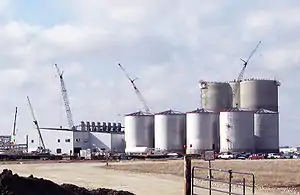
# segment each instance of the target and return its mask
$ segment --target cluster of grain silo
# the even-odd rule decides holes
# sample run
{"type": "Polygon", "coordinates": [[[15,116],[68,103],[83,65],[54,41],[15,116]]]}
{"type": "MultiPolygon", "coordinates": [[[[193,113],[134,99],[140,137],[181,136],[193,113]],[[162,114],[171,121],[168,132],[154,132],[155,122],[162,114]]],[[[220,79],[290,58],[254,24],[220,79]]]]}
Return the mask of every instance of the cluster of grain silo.
{"type": "Polygon", "coordinates": [[[278,87],[280,84],[277,80],[250,79],[239,82],[206,82],[202,81],[200,82],[202,107],[220,113],[220,124],[219,128],[220,138],[220,152],[278,152],[279,148],[279,124],[278,101],[278,87]]]}
{"type": "Polygon", "coordinates": [[[187,153],[196,154],[202,153],[207,150],[214,150],[217,152],[277,152],[279,149],[279,125],[278,102],[278,90],[279,82],[272,80],[266,80],[248,79],[238,83],[234,82],[200,82],[202,98],[201,97],[202,108],[185,113],[169,110],[153,114],[146,114],[142,112],[133,113],[125,116],[125,134],[126,148],[130,149],[139,147],[152,148],[173,152],[184,152],[184,145],[187,145],[187,153]],[[239,90],[234,90],[237,86],[239,90]]]}
{"type": "Polygon", "coordinates": [[[186,126],[185,128],[186,123],[185,114],[183,113],[171,110],[166,111],[157,113],[152,115],[147,113],[139,112],[134,113],[125,115],[125,133],[126,151],[140,151],[139,147],[140,148],[156,148],[162,150],[176,152],[183,152],[183,147],[186,141],[186,126]]]}

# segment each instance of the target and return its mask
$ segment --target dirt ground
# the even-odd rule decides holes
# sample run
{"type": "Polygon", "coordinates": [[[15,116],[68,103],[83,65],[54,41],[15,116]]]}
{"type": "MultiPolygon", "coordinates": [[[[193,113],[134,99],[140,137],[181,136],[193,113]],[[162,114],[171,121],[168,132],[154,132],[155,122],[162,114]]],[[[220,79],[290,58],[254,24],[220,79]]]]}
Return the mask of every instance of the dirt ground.
{"type": "MultiPolygon", "coordinates": [[[[50,179],[58,183],[70,183],[90,188],[97,188],[102,187],[120,190],[126,190],[134,193],[138,195],[181,195],[183,191],[183,181],[182,177],[174,175],[167,174],[147,173],[149,174],[141,173],[134,173],[130,171],[112,170],[110,169],[125,169],[124,166],[137,167],[148,165],[148,167],[157,165],[162,166],[162,163],[145,162],[127,162],[111,163],[109,168],[105,168],[103,163],[58,163],[36,164],[8,164],[0,165],[1,169],[11,169],[13,172],[23,176],[28,176],[32,174],[35,176],[50,179]]],[[[172,161],[172,163],[165,163],[165,167],[171,168],[180,164],[180,161],[172,161]]],[[[255,194],[268,195],[274,195],[279,193],[272,193],[258,192],[255,194]]],[[[202,191],[198,191],[196,193],[207,194],[207,191],[202,191]]],[[[219,193],[212,193],[215,195],[222,195],[219,193]]],[[[290,193],[282,193],[285,194],[292,194],[290,193]]]]}

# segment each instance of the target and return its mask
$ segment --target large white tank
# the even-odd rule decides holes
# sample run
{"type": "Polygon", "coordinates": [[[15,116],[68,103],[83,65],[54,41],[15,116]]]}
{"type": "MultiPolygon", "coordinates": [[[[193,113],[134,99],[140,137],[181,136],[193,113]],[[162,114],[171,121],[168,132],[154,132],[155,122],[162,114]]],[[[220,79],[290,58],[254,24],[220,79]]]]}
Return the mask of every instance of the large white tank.
{"type": "Polygon", "coordinates": [[[250,111],[243,110],[236,108],[228,110],[220,113],[220,152],[254,152],[254,112],[250,111]]]}
{"type": "Polygon", "coordinates": [[[275,80],[266,80],[260,79],[262,80],[254,79],[248,79],[241,82],[240,83],[240,108],[244,109],[248,109],[257,110],[262,108],[265,109],[273,111],[278,112],[278,86],[281,84],[277,81],[275,80]]]}
{"type": "Polygon", "coordinates": [[[255,151],[258,153],[275,153],[279,152],[279,113],[263,109],[259,109],[254,115],[254,125],[255,147],[255,151]]]}
{"type": "Polygon", "coordinates": [[[177,112],[172,110],[167,110],[169,111],[166,111],[155,114],[155,147],[156,149],[165,150],[173,152],[180,152],[184,151],[184,147],[186,140],[186,117],[184,113],[177,112]]]}
{"type": "Polygon", "coordinates": [[[217,115],[218,118],[218,114],[208,110],[201,108],[203,109],[197,109],[186,114],[186,130],[187,138],[186,136],[187,144],[187,153],[194,154],[198,154],[202,153],[207,150],[215,150],[216,148],[215,143],[216,145],[217,138],[218,140],[215,130],[216,120],[215,120],[217,115]]]}
{"type": "Polygon", "coordinates": [[[154,148],[154,115],[150,115],[142,112],[137,112],[125,115],[125,136],[126,148],[145,147],[150,148],[154,148]]]}

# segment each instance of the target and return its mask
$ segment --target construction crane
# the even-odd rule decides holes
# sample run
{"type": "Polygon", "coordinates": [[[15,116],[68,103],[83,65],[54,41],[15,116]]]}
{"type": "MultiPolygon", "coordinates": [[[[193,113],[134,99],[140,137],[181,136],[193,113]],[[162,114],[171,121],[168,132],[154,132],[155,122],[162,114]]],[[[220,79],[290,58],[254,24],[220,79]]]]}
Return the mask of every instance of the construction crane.
{"type": "Polygon", "coordinates": [[[18,109],[18,107],[16,107],[15,110],[14,118],[13,129],[11,139],[11,143],[14,144],[15,144],[16,130],[16,124],[18,109]]]}
{"type": "Polygon", "coordinates": [[[61,91],[63,99],[65,106],[66,116],[67,114],[68,125],[70,129],[74,130],[76,129],[74,125],[73,118],[71,110],[68,96],[63,77],[63,71],[59,71],[61,70],[59,69],[57,64],[55,64],[55,66],[57,70],[57,72],[59,76],[61,87],[61,91]]]}
{"type": "Polygon", "coordinates": [[[134,89],[136,94],[138,97],[140,101],[143,105],[144,109],[146,113],[151,113],[150,109],[147,104],[140,91],[135,84],[135,80],[138,78],[133,79],[130,77],[122,65],[119,63],[118,65],[120,68],[124,73],[127,78],[128,78],[132,85],[134,89]]]}
{"type": "Polygon", "coordinates": [[[38,132],[39,139],[41,144],[38,149],[45,150],[46,150],[46,149],[41,133],[39,125],[34,113],[32,105],[28,96],[27,97],[28,104],[31,112],[31,114],[33,118],[33,122],[35,125],[38,132]]]}
{"type": "MultiPolygon", "coordinates": [[[[243,60],[243,65],[242,69],[239,74],[237,80],[236,78],[234,86],[233,91],[233,99],[235,98],[239,91],[239,85],[240,83],[243,79],[245,71],[250,59],[251,59],[253,55],[256,51],[261,43],[261,41],[259,41],[259,42],[255,48],[254,49],[249,56],[247,60],[245,60],[241,58],[240,59],[242,62],[243,60]]],[[[234,103],[235,105],[235,107],[239,107],[239,101],[238,101],[234,103]]]]}

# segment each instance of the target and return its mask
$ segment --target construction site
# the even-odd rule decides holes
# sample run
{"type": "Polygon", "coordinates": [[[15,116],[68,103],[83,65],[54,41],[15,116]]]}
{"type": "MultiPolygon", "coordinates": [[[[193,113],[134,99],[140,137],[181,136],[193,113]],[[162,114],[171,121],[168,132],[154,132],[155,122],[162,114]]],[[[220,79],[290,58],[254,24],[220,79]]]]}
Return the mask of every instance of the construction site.
{"type": "Polygon", "coordinates": [[[179,194],[182,190],[182,176],[191,178],[190,189],[185,188],[185,195],[207,193],[208,189],[213,194],[222,194],[226,192],[239,195],[252,194],[272,195],[279,194],[295,194],[299,192],[299,179],[287,179],[286,174],[298,178],[296,170],[299,163],[299,151],[285,154],[280,152],[279,141],[279,114],[278,89],[280,82],[276,80],[260,79],[245,79],[244,74],[247,66],[261,43],[259,42],[246,60],[242,59],[243,66],[237,78],[229,82],[213,81],[199,81],[201,107],[185,112],[170,109],[165,111],[155,112],[151,109],[135,83],[136,79],[132,78],[121,64],[117,64],[132,86],[144,109],[124,115],[124,123],[117,121],[102,122],[94,121],[81,121],[77,126],[74,122],[62,71],[55,65],[59,79],[68,127],[61,127],[54,128],[42,127],[37,120],[31,100],[27,95],[27,102],[36,131],[29,130],[26,139],[26,143],[15,143],[18,109],[15,109],[13,131],[11,136],[1,135],[1,149],[2,169],[8,169],[3,171],[0,190],[6,193],[25,194],[13,186],[31,183],[34,189],[26,194],[45,194],[49,191],[59,194],[158,194],[179,194]],[[191,157],[189,175],[182,160],[191,157]],[[32,174],[49,179],[57,183],[45,184],[49,181],[34,178],[32,174]],[[39,189],[36,185],[45,185],[45,190],[39,189]],[[212,154],[208,161],[206,154],[212,154]],[[230,178],[228,191],[227,178],[230,178]],[[148,185],[156,186],[149,190],[148,185]],[[101,187],[107,187],[116,190],[109,190],[101,187]],[[79,186],[96,189],[89,190],[79,186]],[[13,175],[14,171],[22,176],[13,175]],[[142,185],[141,180],[148,180],[142,185]],[[213,193],[212,181],[215,190],[213,193]],[[117,191],[122,189],[130,191],[117,191]],[[276,174],[271,172],[276,169],[276,174]]]}

